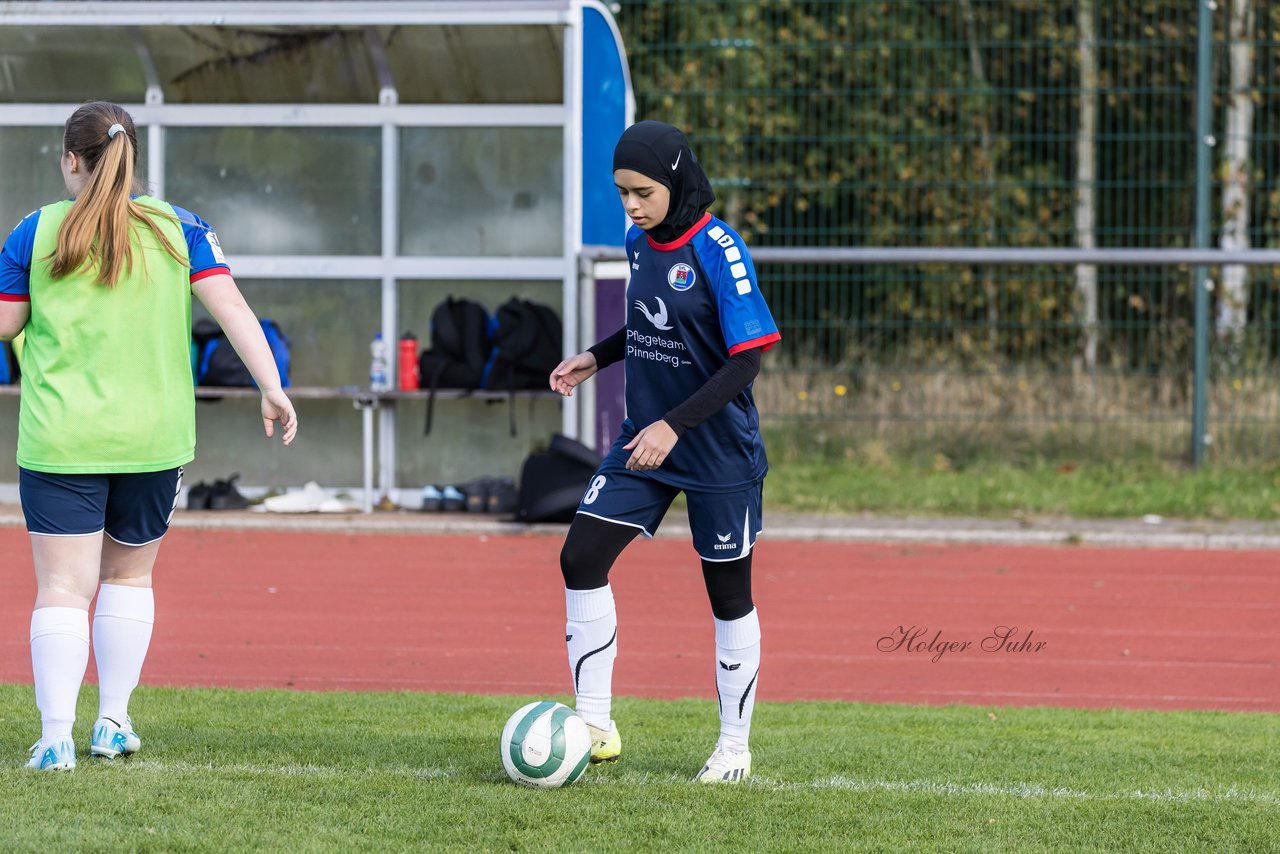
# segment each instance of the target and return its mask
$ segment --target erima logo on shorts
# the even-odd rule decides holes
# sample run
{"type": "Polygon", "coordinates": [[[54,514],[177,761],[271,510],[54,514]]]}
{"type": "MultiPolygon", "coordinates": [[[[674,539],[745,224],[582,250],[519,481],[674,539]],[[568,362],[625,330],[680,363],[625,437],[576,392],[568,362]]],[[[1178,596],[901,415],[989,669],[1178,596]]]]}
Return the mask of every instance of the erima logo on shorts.
{"type": "Polygon", "coordinates": [[[671,287],[678,291],[684,291],[689,289],[694,284],[696,277],[693,269],[690,265],[683,263],[677,263],[670,268],[668,274],[668,282],[671,287]]]}
{"type": "Polygon", "coordinates": [[[722,534],[717,533],[716,535],[719,542],[713,546],[715,550],[733,550],[737,548],[736,542],[735,544],[728,541],[732,538],[732,534],[722,534]]]}

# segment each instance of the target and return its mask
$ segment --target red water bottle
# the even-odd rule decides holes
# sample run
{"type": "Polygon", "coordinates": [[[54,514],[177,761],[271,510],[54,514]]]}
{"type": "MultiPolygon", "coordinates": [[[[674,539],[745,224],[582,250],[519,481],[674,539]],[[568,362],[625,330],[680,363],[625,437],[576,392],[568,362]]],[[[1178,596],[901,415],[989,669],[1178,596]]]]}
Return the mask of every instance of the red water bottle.
{"type": "Polygon", "coordinates": [[[399,340],[398,379],[400,390],[410,391],[419,389],[420,385],[417,338],[411,333],[406,332],[399,340]]]}

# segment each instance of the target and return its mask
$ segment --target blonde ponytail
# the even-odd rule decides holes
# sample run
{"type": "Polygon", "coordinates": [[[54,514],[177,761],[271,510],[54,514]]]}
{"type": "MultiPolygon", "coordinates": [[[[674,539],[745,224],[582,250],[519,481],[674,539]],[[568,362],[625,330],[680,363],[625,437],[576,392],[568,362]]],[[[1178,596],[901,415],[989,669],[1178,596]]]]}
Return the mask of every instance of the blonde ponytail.
{"type": "Polygon", "coordinates": [[[164,250],[177,261],[186,262],[188,257],[175,248],[156,224],[151,213],[130,197],[142,191],[134,173],[137,155],[133,122],[121,107],[104,102],[92,102],[81,107],[68,119],[64,134],[64,150],[80,157],[88,173],[87,180],[59,228],[51,270],[54,280],[85,268],[96,271],[96,281],[112,287],[124,272],[131,270],[133,262],[133,231],[139,221],[152,230],[164,250]]]}

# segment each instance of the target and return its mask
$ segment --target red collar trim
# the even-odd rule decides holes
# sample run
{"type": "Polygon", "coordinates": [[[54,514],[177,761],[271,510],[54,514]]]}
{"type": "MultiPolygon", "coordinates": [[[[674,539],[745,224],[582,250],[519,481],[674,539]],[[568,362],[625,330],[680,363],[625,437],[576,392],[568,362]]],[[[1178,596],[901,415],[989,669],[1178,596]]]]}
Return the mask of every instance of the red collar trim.
{"type": "Polygon", "coordinates": [[[691,228],[675,240],[669,243],[659,243],[655,241],[650,237],[646,235],[649,245],[653,248],[659,251],[671,251],[680,248],[690,241],[695,234],[705,227],[712,217],[711,212],[706,212],[691,228]]]}

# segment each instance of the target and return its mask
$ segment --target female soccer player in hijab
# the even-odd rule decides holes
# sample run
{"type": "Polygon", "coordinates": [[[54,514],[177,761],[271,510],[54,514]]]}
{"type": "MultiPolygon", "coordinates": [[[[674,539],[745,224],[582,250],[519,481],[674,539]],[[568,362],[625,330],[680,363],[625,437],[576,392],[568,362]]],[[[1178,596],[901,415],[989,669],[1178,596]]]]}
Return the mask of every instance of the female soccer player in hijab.
{"type": "Polygon", "coordinates": [[[751,259],[739,234],[707,211],[715,196],[682,131],[668,124],[646,120],[627,129],[615,147],[612,176],[632,225],[625,240],[630,271],[626,327],[582,353],[563,361],[550,375],[550,388],[564,395],[608,364],[625,361],[627,420],[585,492],[561,553],[567,612],[566,636],[578,712],[591,728],[594,762],[616,761],[621,751],[620,731],[611,717],[612,669],[617,651],[617,620],[608,574],[619,553],[639,534],[652,537],[676,494],[685,493],[692,532],[715,622],[715,673],[719,697],[720,731],[714,750],[694,779],[710,783],[737,783],[751,774],[749,735],[760,664],[760,625],[751,595],[752,549],[762,521],[762,484],[768,467],[750,386],[759,371],[762,353],[781,338],[759,288],[751,259]]]}

